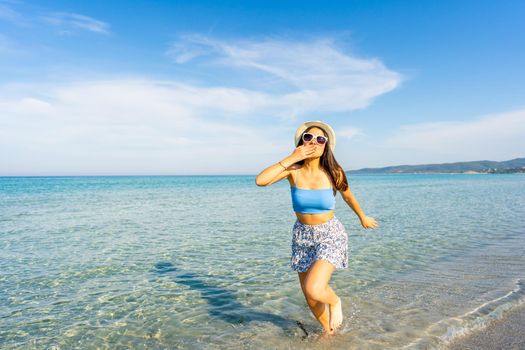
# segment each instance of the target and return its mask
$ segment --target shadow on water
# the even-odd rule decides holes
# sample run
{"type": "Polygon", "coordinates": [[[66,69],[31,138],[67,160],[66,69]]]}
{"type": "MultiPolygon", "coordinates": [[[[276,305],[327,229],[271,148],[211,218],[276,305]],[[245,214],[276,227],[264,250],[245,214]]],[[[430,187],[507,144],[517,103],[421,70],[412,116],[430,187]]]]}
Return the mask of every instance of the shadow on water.
{"type": "Polygon", "coordinates": [[[210,306],[209,314],[222,320],[234,324],[240,324],[253,321],[257,321],[270,322],[279,327],[288,331],[296,329],[297,326],[304,332],[303,339],[307,337],[308,333],[301,322],[290,320],[274,314],[254,310],[245,306],[236,300],[236,296],[231,291],[224,288],[211,285],[202,280],[197,274],[178,270],[171,262],[159,262],[155,264],[154,271],[160,275],[167,275],[171,276],[174,282],[188,286],[192,289],[200,292],[203,299],[207,301],[210,306]]]}

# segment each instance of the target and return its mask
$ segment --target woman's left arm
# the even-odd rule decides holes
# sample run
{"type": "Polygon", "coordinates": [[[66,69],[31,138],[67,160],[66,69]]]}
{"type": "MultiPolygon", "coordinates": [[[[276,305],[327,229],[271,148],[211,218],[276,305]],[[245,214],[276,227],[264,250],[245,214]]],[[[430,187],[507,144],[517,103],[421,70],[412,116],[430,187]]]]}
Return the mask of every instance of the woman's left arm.
{"type": "Polygon", "coordinates": [[[375,228],[379,227],[379,226],[375,219],[371,217],[366,216],[363,212],[357,200],[351,191],[349,186],[344,192],[340,191],[341,194],[346,203],[347,203],[360,219],[362,225],[365,229],[370,228],[375,228]]]}

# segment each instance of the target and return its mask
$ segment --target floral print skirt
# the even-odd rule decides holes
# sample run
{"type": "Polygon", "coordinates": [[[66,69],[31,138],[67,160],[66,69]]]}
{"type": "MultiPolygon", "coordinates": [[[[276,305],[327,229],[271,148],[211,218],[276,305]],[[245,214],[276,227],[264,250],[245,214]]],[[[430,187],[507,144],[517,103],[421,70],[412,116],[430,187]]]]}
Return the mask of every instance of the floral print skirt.
{"type": "Polygon", "coordinates": [[[293,271],[304,272],[317,260],[321,259],[329,262],[334,265],[336,269],[343,269],[348,267],[348,236],[342,223],[335,217],[319,225],[308,225],[296,220],[294,227],[293,225],[291,267],[293,271]]]}

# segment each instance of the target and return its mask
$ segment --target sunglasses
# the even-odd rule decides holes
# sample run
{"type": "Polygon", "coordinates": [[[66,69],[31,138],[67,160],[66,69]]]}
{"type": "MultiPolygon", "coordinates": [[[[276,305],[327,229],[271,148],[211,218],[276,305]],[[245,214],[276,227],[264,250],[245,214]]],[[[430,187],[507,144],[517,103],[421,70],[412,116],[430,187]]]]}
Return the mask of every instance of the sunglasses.
{"type": "Polygon", "coordinates": [[[314,135],[310,133],[305,133],[302,135],[302,139],[304,142],[308,142],[311,141],[315,137],[318,144],[323,145],[328,141],[328,138],[322,135],[314,135]]]}

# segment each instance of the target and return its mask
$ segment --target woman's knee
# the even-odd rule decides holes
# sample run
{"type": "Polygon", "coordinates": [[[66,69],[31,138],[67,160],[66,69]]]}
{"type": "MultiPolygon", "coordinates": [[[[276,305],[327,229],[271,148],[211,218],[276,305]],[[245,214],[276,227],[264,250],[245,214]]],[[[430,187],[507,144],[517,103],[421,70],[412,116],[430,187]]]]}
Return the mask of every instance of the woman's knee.
{"type": "Polygon", "coordinates": [[[306,281],[305,286],[305,293],[308,299],[309,298],[315,300],[319,300],[324,294],[326,289],[326,285],[323,283],[316,281],[306,281]]]}

